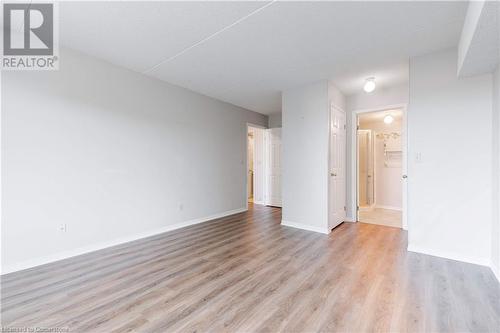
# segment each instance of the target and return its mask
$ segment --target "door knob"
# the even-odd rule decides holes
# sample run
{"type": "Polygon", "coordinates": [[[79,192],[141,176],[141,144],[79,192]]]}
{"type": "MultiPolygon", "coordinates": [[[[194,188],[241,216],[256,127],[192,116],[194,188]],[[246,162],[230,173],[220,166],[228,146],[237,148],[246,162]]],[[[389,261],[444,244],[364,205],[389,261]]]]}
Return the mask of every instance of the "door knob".
{"type": "Polygon", "coordinates": [[[336,173],[331,173],[331,176],[337,176],[336,173]]]}
{"type": "Polygon", "coordinates": [[[409,177],[406,175],[402,175],[403,180],[404,179],[407,179],[409,177]]]}

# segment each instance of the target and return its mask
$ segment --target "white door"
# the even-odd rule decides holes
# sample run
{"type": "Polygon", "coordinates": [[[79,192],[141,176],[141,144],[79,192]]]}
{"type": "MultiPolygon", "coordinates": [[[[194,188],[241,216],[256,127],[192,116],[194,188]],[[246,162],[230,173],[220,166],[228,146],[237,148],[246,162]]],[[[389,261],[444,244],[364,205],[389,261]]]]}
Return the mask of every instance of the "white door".
{"type": "Polygon", "coordinates": [[[344,221],[346,217],[346,181],[345,183],[346,175],[346,117],[345,112],[331,105],[330,112],[330,151],[329,162],[330,166],[329,181],[329,228],[332,229],[344,221]]]}
{"type": "Polygon", "coordinates": [[[273,128],[267,130],[267,180],[266,182],[267,186],[266,205],[280,207],[282,206],[281,191],[281,128],[273,128]]]}

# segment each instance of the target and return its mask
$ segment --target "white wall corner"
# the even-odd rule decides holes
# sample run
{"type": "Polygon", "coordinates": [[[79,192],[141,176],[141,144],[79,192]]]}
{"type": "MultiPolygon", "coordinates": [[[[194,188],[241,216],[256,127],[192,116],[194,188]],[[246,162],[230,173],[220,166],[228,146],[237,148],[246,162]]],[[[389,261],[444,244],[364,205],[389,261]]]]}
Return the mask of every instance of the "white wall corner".
{"type": "Polygon", "coordinates": [[[68,251],[60,252],[52,255],[36,258],[10,265],[2,266],[0,274],[2,275],[30,268],[50,263],[69,258],[88,253],[100,250],[133,241],[153,236],[185,227],[225,217],[249,210],[246,208],[239,208],[232,210],[223,212],[200,218],[190,220],[163,227],[158,229],[152,230],[106,242],[87,246],[68,251]]]}
{"type": "Polygon", "coordinates": [[[318,227],[305,224],[282,220],[281,225],[294,228],[321,233],[324,234],[329,234],[330,230],[327,228],[318,227]]]}

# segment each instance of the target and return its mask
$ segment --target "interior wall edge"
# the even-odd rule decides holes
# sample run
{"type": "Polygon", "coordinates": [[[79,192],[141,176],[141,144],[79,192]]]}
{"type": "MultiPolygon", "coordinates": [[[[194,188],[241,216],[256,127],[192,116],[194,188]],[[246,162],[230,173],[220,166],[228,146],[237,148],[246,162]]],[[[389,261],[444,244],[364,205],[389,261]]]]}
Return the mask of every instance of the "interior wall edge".
{"type": "Polygon", "coordinates": [[[208,216],[194,219],[166,226],[156,229],[143,232],[137,234],[119,238],[114,240],[77,248],[77,249],[60,252],[52,255],[37,258],[13,264],[2,266],[1,276],[7,274],[43,265],[89,253],[119,245],[133,241],[153,236],[189,226],[202,223],[247,211],[249,208],[243,207],[236,209],[208,216]]]}
{"type": "Polygon", "coordinates": [[[498,266],[493,262],[490,267],[493,273],[497,279],[500,284],[500,267],[498,266]]]}

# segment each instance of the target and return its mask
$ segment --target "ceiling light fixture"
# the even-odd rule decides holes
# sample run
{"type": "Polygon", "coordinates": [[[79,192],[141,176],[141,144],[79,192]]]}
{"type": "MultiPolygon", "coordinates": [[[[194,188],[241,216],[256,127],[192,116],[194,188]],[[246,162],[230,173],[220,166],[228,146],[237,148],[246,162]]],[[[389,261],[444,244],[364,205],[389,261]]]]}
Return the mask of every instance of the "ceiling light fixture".
{"type": "Polygon", "coordinates": [[[370,93],[374,91],[376,86],[375,79],[374,77],[370,77],[365,80],[365,83],[363,88],[365,92],[370,93]]]}
{"type": "Polygon", "coordinates": [[[392,115],[386,115],[383,120],[384,120],[385,125],[386,124],[390,124],[392,123],[394,119],[392,115]]]}

